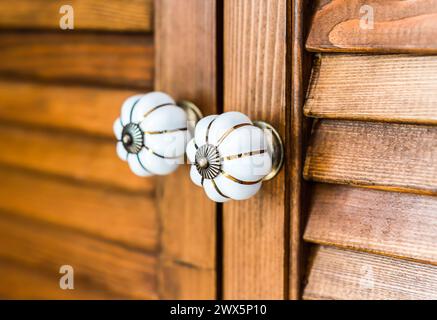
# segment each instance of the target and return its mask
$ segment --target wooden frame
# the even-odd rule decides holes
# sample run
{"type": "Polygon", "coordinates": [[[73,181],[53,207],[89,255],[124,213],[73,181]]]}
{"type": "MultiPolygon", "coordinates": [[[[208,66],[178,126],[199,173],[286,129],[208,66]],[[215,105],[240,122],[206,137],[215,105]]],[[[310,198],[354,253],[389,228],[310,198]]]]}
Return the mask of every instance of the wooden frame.
{"type": "Polygon", "coordinates": [[[289,160],[287,176],[288,194],[290,198],[289,207],[290,216],[289,273],[289,298],[294,300],[301,299],[304,257],[303,231],[309,185],[304,181],[302,176],[306,145],[311,124],[309,120],[304,118],[303,111],[306,89],[309,81],[311,70],[311,55],[305,51],[305,38],[309,24],[309,16],[311,12],[311,1],[299,0],[289,0],[289,9],[288,19],[289,23],[287,28],[288,36],[288,74],[287,81],[288,85],[287,96],[291,101],[290,107],[287,119],[291,125],[287,132],[288,149],[287,154],[289,160]]]}

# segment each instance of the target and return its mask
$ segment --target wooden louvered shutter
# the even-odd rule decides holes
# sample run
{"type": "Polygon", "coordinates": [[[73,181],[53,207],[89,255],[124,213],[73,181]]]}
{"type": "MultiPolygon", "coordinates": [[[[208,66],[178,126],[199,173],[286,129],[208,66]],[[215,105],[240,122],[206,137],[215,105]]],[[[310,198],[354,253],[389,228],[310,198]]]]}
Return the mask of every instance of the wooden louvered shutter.
{"type": "Polygon", "coordinates": [[[334,0],[316,2],[313,18],[306,44],[306,49],[315,52],[312,72],[304,109],[305,116],[314,119],[303,171],[304,178],[312,183],[303,238],[309,244],[308,261],[304,269],[303,297],[307,299],[437,299],[437,56],[431,55],[437,53],[437,1],[391,1],[334,0]],[[374,16],[373,30],[360,28],[361,7],[365,5],[372,7],[374,16]]]}
{"type": "Polygon", "coordinates": [[[187,99],[199,105],[206,114],[216,113],[217,97],[216,34],[217,0],[71,0],[22,0],[18,1],[0,0],[0,293],[0,299],[179,299],[197,298],[210,299],[216,297],[215,205],[191,184],[187,166],[170,176],[144,178],[136,177],[116,155],[113,122],[118,118],[123,101],[130,96],[155,90],[165,91],[177,99],[187,99]],[[74,9],[74,30],[59,29],[60,8],[67,3],[74,9]],[[60,269],[64,264],[74,268],[74,290],[62,290],[59,285],[60,269]]]}

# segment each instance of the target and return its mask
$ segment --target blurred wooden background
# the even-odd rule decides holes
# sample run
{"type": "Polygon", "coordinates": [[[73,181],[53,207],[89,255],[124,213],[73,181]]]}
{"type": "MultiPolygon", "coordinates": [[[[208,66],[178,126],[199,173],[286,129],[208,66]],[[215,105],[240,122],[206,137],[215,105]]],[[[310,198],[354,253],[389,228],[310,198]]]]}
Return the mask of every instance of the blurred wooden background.
{"type": "Polygon", "coordinates": [[[0,148],[0,273],[0,298],[158,299],[167,298],[216,298],[215,205],[204,196],[201,190],[194,190],[185,166],[169,177],[138,178],[130,171],[127,164],[117,158],[112,128],[124,100],[133,94],[144,93],[157,89],[166,91],[176,99],[188,99],[202,106],[205,112],[214,113],[217,99],[215,82],[216,36],[216,0],[132,0],[74,0],[67,3],[74,8],[74,30],[60,30],[59,23],[64,1],[22,0],[15,2],[0,0],[0,148]],[[74,269],[74,290],[60,290],[59,284],[61,265],[71,265],[74,269]]]}
{"type": "Polygon", "coordinates": [[[0,159],[0,298],[141,298],[152,299],[158,297],[157,275],[159,262],[157,253],[159,242],[157,208],[155,204],[156,188],[154,179],[141,179],[130,173],[128,166],[117,158],[112,130],[113,121],[118,117],[123,100],[134,93],[152,91],[154,70],[153,0],[123,1],[84,0],[68,1],[74,8],[74,30],[59,29],[60,9],[65,1],[22,0],[15,2],[0,0],[0,145],[2,149],[0,159]],[[60,290],[59,285],[59,267],[70,264],[75,270],[75,290],[60,290]]]}

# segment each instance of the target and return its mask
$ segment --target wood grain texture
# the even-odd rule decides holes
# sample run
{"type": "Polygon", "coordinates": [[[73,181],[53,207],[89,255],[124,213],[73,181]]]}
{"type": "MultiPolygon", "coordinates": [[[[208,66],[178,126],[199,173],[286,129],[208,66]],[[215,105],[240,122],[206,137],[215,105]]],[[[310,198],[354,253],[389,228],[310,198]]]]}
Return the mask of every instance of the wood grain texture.
{"type": "Polygon", "coordinates": [[[318,184],[314,187],[309,213],[309,217],[304,236],[304,240],[322,244],[326,244],[404,258],[437,265],[437,197],[374,190],[334,185],[318,184]]]}
{"type": "MultiPolygon", "coordinates": [[[[280,0],[267,1],[259,0],[226,0],[224,13],[225,49],[224,55],[225,111],[239,111],[245,113],[253,120],[263,120],[273,125],[283,135],[285,131],[285,104],[286,28],[286,1],[280,0]]],[[[224,204],[223,209],[224,243],[224,299],[284,299],[284,292],[285,258],[284,253],[285,193],[285,176],[283,172],[272,181],[263,184],[262,190],[253,198],[242,202],[235,201],[224,204]]]]}
{"type": "Polygon", "coordinates": [[[117,0],[75,0],[65,3],[59,1],[25,0],[14,3],[0,0],[0,146],[2,150],[0,159],[0,297],[22,299],[155,299],[160,297],[159,279],[161,271],[159,255],[160,245],[160,221],[156,196],[156,182],[154,178],[142,179],[133,175],[126,164],[116,156],[112,126],[119,113],[123,100],[139,91],[152,91],[155,65],[152,29],[152,0],[121,1],[117,0]],[[71,4],[75,11],[75,31],[59,31],[59,7],[64,4],[71,4]],[[59,289],[59,267],[70,264],[75,270],[75,290],[67,291],[59,289]]]}
{"type": "Polygon", "coordinates": [[[125,298],[150,299],[157,298],[156,276],[157,258],[140,251],[132,250],[68,230],[13,217],[9,215],[0,214],[0,255],[1,259],[11,260],[32,268],[35,273],[44,272],[52,274],[54,281],[58,282],[60,278],[59,269],[62,265],[71,265],[74,269],[74,284],[76,288],[91,287],[97,290],[112,292],[125,298]]]}
{"type": "Polygon", "coordinates": [[[304,42],[307,35],[307,30],[310,20],[312,1],[297,0],[287,1],[287,57],[286,80],[286,99],[287,103],[286,112],[286,120],[287,124],[285,149],[289,164],[285,166],[286,183],[285,192],[289,198],[285,200],[286,218],[289,213],[285,228],[289,227],[285,235],[289,237],[288,260],[288,266],[289,272],[287,281],[288,287],[288,298],[295,300],[301,299],[303,267],[306,248],[302,239],[303,229],[303,223],[306,213],[307,198],[310,192],[308,184],[303,179],[302,174],[305,158],[305,152],[311,127],[310,124],[311,120],[304,117],[303,112],[303,107],[312,64],[311,55],[304,49],[304,42]]]}
{"type": "Polygon", "coordinates": [[[166,299],[179,299],[183,300],[192,299],[193,295],[198,300],[211,300],[215,298],[216,294],[215,288],[217,284],[213,285],[212,282],[216,277],[216,272],[214,268],[210,268],[206,269],[195,266],[172,258],[169,259],[164,257],[160,265],[158,278],[160,285],[160,296],[166,299]]]}
{"type": "Polygon", "coordinates": [[[74,10],[74,30],[99,30],[122,31],[136,31],[147,32],[152,30],[152,0],[135,0],[131,1],[115,0],[71,0],[67,2],[60,0],[51,1],[41,0],[24,0],[16,1],[0,0],[0,27],[9,29],[13,28],[24,29],[59,29],[59,20],[64,14],[59,13],[61,7],[66,4],[71,5],[74,10]]]}
{"type": "Polygon", "coordinates": [[[116,144],[115,140],[78,136],[62,132],[38,130],[6,125],[0,125],[0,135],[7,138],[0,139],[0,163],[8,165],[62,176],[82,182],[92,183],[138,192],[153,194],[155,190],[155,182],[153,178],[146,179],[135,176],[130,170],[127,162],[121,160],[116,153],[116,144]]]}
{"type": "MultiPolygon", "coordinates": [[[[212,299],[216,298],[216,205],[204,195],[203,190],[195,186],[190,179],[188,166],[184,166],[175,173],[159,179],[157,202],[159,206],[161,223],[161,273],[159,286],[162,297],[173,299],[212,299]],[[171,267],[177,263],[178,269],[171,267]]],[[[155,89],[168,92],[177,99],[184,99],[196,103],[205,115],[217,113],[217,54],[216,50],[217,6],[216,0],[155,0],[156,68],[155,89]]]]}
{"type": "Polygon", "coordinates": [[[420,52],[433,53],[437,52],[437,44],[435,40],[437,36],[437,0],[419,0],[413,1],[391,0],[317,0],[317,6],[306,45],[307,49],[314,51],[369,52],[420,52]],[[368,24],[368,7],[373,8],[374,25],[368,24]]]}
{"type": "Polygon", "coordinates": [[[346,121],[322,120],[314,125],[311,145],[308,150],[304,171],[304,175],[306,179],[324,182],[359,185],[389,190],[404,191],[436,195],[437,191],[437,127],[400,124],[370,123],[346,121]]]}
{"type": "Polygon", "coordinates": [[[429,299],[434,301],[437,297],[437,266],[429,265],[406,261],[370,254],[338,249],[331,247],[316,247],[311,258],[308,280],[304,293],[304,299],[370,300],[422,300],[429,299]]]}
{"type": "Polygon", "coordinates": [[[0,121],[54,129],[73,131],[92,135],[109,137],[114,140],[114,134],[112,128],[114,120],[120,116],[121,106],[125,99],[140,92],[129,90],[119,90],[112,88],[99,88],[76,86],[49,85],[30,82],[20,82],[0,80],[0,98],[2,102],[0,106],[0,121]]]}
{"type": "MultiPolygon", "coordinates": [[[[21,170],[15,170],[11,168],[0,168],[0,209],[15,215],[46,222],[56,226],[61,226],[100,238],[149,251],[155,251],[158,247],[158,232],[159,228],[155,203],[151,198],[141,194],[135,196],[127,193],[120,193],[91,186],[73,184],[48,176],[34,174],[21,170]]],[[[28,237],[34,236],[33,231],[28,237]]]]}
{"type": "Polygon", "coordinates": [[[80,287],[76,286],[74,290],[62,290],[59,286],[59,279],[62,275],[52,271],[46,272],[37,272],[31,267],[26,266],[19,263],[9,261],[2,259],[0,262],[0,299],[27,299],[35,300],[48,299],[52,300],[79,299],[83,300],[106,299],[120,299],[126,296],[104,290],[100,290],[95,288],[82,280],[80,287]]]}
{"type": "Polygon", "coordinates": [[[0,76],[6,76],[54,81],[79,82],[86,85],[91,83],[150,89],[152,85],[154,59],[152,37],[143,35],[133,35],[97,34],[30,32],[21,33],[3,32],[0,36],[0,76]]]}
{"type": "Polygon", "coordinates": [[[414,123],[425,124],[437,124],[437,56],[385,55],[335,54],[322,54],[314,67],[311,84],[304,109],[306,115],[311,117],[341,119],[414,123]]]}

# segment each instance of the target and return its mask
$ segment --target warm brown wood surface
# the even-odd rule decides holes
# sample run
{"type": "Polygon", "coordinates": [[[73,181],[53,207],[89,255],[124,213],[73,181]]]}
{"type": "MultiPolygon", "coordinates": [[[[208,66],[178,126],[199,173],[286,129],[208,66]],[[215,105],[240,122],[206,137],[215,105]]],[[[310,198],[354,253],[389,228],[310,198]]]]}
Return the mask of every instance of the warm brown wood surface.
{"type": "MultiPolygon", "coordinates": [[[[176,299],[213,299],[217,297],[216,278],[216,205],[205,196],[203,190],[192,183],[189,176],[188,166],[184,166],[175,173],[159,179],[157,200],[161,222],[161,265],[159,283],[161,297],[176,299]]],[[[197,104],[205,115],[217,113],[217,89],[216,48],[217,38],[216,29],[217,5],[216,0],[155,0],[156,68],[155,89],[167,92],[177,99],[189,100],[197,104]]]]}
{"type": "Polygon", "coordinates": [[[437,0],[417,0],[413,1],[391,0],[318,0],[316,9],[306,46],[310,50],[314,51],[371,52],[422,52],[433,53],[437,52],[437,26],[435,22],[437,18],[437,0]],[[366,27],[366,10],[359,11],[365,5],[372,7],[374,14],[374,23],[373,28],[366,27]],[[360,25],[365,25],[364,29],[360,25]]]}
{"type": "Polygon", "coordinates": [[[437,124],[437,56],[385,55],[331,54],[323,54],[314,68],[310,87],[305,106],[305,114],[312,117],[379,121],[437,124]]]}
{"type": "Polygon", "coordinates": [[[1,259],[0,262],[0,276],[0,299],[52,299],[56,300],[67,299],[122,299],[123,295],[113,293],[106,290],[96,289],[92,284],[82,281],[79,287],[76,286],[74,290],[61,290],[59,286],[59,279],[62,275],[52,271],[44,272],[37,272],[31,267],[27,266],[11,261],[1,259]]]}
{"type": "Polygon", "coordinates": [[[55,283],[60,280],[59,268],[63,265],[71,265],[74,269],[74,286],[81,289],[82,284],[88,288],[91,284],[94,290],[102,290],[115,293],[123,297],[149,299],[157,297],[156,276],[157,258],[139,251],[116,245],[66,229],[62,229],[45,224],[18,218],[2,213],[0,219],[0,258],[16,261],[33,268],[36,274],[39,270],[51,274],[55,283]]]}
{"type": "Polygon", "coordinates": [[[321,120],[314,125],[311,145],[308,150],[304,171],[304,178],[317,181],[347,184],[360,185],[390,190],[405,191],[437,195],[437,127],[400,124],[372,123],[345,121],[321,120]]]}
{"type": "Polygon", "coordinates": [[[77,181],[95,183],[112,187],[122,188],[127,190],[153,194],[155,187],[155,182],[153,178],[147,179],[135,176],[130,170],[127,162],[120,160],[115,151],[115,139],[106,139],[94,137],[78,136],[68,133],[56,131],[48,131],[0,124],[0,135],[8,138],[0,139],[0,163],[41,172],[45,172],[71,178],[77,181]]]}
{"type": "Polygon", "coordinates": [[[23,124],[47,128],[81,132],[93,135],[104,136],[114,139],[114,135],[112,127],[115,119],[120,116],[120,108],[125,99],[141,92],[129,90],[119,90],[112,88],[101,88],[77,86],[50,85],[32,82],[19,82],[2,79],[0,83],[0,122],[23,124]]]}
{"type": "MultiPolygon", "coordinates": [[[[253,120],[262,120],[271,124],[284,134],[285,130],[285,112],[286,22],[286,1],[280,0],[267,1],[257,0],[250,1],[238,0],[226,0],[224,14],[225,50],[224,55],[225,111],[240,111],[248,115],[253,120]]],[[[284,299],[284,275],[289,272],[284,269],[284,246],[288,239],[284,240],[285,208],[285,176],[283,172],[271,182],[263,183],[262,190],[253,198],[241,202],[235,201],[226,203],[223,207],[224,245],[224,299],[284,299]]]]}
{"type": "Polygon", "coordinates": [[[304,298],[309,299],[380,300],[384,299],[397,300],[407,300],[437,299],[437,266],[417,263],[371,254],[338,249],[331,247],[316,247],[311,258],[308,281],[304,293],[304,298]]]}
{"type": "Polygon", "coordinates": [[[303,266],[306,247],[302,239],[303,227],[303,221],[307,211],[306,206],[310,186],[303,180],[302,173],[307,142],[310,129],[310,120],[305,118],[303,114],[303,106],[311,69],[311,55],[304,49],[304,43],[307,33],[307,29],[310,22],[311,8],[312,2],[303,0],[293,0],[287,2],[287,50],[286,87],[286,100],[291,102],[286,107],[286,120],[287,124],[285,149],[288,163],[285,167],[286,183],[285,191],[289,199],[286,203],[286,218],[289,213],[289,222],[286,221],[286,229],[288,223],[289,248],[287,249],[289,257],[288,294],[286,298],[295,299],[301,299],[303,266]]]}
{"type": "Polygon", "coordinates": [[[67,1],[57,0],[53,1],[41,0],[22,0],[18,1],[0,0],[0,28],[37,29],[60,29],[59,24],[60,18],[66,14],[59,14],[60,8],[64,5],[71,5],[74,10],[74,30],[100,30],[123,31],[138,31],[147,32],[152,30],[152,0],[132,0],[128,1],[120,0],[73,0],[67,1]]]}
{"type": "Polygon", "coordinates": [[[23,33],[9,32],[0,34],[0,76],[20,77],[56,81],[106,84],[147,89],[152,88],[153,66],[153,45],[151,36],[142,35],[90,34],[50,32],[27,32],[23,33]]]}
{"type": "Polygon", "coordinates": [[[210,270],[203,268],[171,258],[169,259],[163,258],[159,266],[160,296],[166,299],[175,298],[185,300],[195,299],[208,300],[216,299],[216,294],[215,287],[222,284],[215,281],[216,271],[211,268],[210,270]]]}
{"type": "Polygon", "coordinates": [[[335,185],[317,184],[313,189],[311,204],[309,211],[309,217],[304,236],[304,240],[322,244],[327,244],[410,259],[437,265],[437,215],[437,197],[374,190],[335,185]]]}
{"type": "Polygon", "coordinates": [[[112,126],[124,100],[131,95],[152,91],[155,61],[152,28],[152,0],[121,1],[117,0],[74,0],[68,3],[58,1],[26,0],[15,2],[0,0],[0,147],[3,151],[0,158],[0,298],[91,298],[152,299],[162,297],[158,283],[164,270],[158,254],[161,247],[161,222],[155,178],[138,178],[129,170],[128,165],[117,157],[112,126]],[[73,266],[75,273],[75,293],[59,290],[59,267],[66,264],[73,266]],[[71,4],[75,11],[75,31],[59,31],[59,7],[64,4],[71,4]]]}
{"type": "Polygon", "coordinates": [[[0,209],[21,216],[80,231],[95,237],[99,237],[146,250],[155,250],[158,245],[158,222],[156,206],[150,195],[144,194],[133,195],[128,193],[115,192],[104,188],[99,188],[77,184],[57,178],[10,168],[0,168],[0,209]]]}

